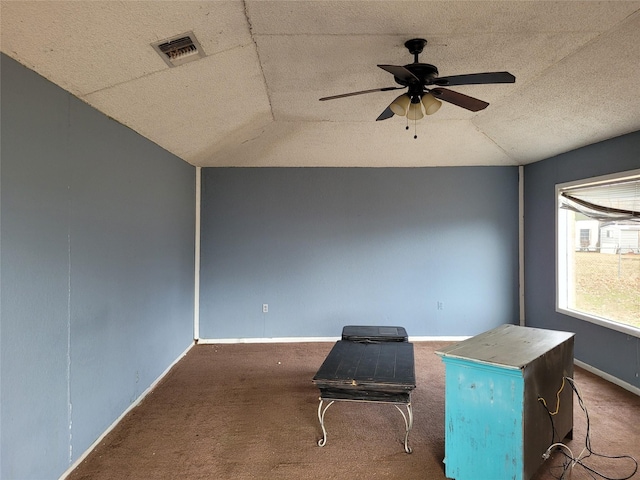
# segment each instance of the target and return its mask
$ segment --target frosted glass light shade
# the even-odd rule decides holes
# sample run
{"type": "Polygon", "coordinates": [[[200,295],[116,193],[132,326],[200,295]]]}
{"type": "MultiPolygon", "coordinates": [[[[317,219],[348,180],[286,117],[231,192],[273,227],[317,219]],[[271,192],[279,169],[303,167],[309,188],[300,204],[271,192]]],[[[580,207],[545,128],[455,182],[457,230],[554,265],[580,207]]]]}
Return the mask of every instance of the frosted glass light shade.
{"type": "Polygon", "coordinates": [[[395,115],[401,116],[405,116],[409,107],[411,99],[408,94],[404,94],[399,96],[391,103],[389,107],[395,115]]]}
{"type": "Polygon", "coordinates": [[[407,118],[410,120],[418,120],[424,117],[424,114],[422,109],[422,105],[419,101],[418,103],[411,103],[409,107],[409,109],[407,113],[407,118]]]}
{"type": "Polygon", "coordinates": [[[441,106],[442,102],[436,99],[432,94],[429,93],[422,96],[422,103],[424,107],[426,115],[431,115],[437,112],[441,106]]]}

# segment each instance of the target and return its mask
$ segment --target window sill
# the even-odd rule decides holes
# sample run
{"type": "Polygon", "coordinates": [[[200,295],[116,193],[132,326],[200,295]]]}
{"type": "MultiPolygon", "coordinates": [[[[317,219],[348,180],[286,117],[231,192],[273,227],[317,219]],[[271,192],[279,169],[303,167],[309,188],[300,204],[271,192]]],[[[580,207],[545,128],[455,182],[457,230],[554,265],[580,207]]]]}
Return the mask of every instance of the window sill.
{"type": "Polygon", "coordinates": [[[582,320],[629,335],[640,338],[640,328],[612,321],[599,317],[593,316],[580,312],[559,307],[555,308],[558,313],[582,320]]]}

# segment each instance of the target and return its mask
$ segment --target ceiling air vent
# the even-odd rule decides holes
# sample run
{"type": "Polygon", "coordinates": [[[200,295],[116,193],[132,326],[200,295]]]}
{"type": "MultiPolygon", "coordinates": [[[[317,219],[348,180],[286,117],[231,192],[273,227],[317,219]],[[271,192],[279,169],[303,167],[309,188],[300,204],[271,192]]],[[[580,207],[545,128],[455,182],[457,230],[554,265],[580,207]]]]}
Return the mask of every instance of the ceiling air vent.
{"type": "Polygon", "coordinates": [[[205,57],[204,51],[192,32],[188,32],[183,34],[151,44],[158,53],[170,67],[174,67],[205,57]]]}

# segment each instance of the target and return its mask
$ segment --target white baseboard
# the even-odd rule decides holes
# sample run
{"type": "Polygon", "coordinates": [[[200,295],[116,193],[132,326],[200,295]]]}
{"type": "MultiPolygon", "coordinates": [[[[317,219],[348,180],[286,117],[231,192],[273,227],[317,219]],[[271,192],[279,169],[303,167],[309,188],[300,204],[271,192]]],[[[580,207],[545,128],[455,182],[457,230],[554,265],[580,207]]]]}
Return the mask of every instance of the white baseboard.
{"type": "Polygon", "coordinates": [[[459,342],[471,338],[470,336],[409,336],[409,341],[414,342],[459,342]]]}
{"type": "MultiPolygon", "coordinates": [[[[322,342],[334,342],[340,340],[341,337],[276,337],[272,338],[233,338],[211,339],[197,339],[196,344],[228,344],[251,343],[299,343],[322,342]]],[[[461,341],[470,338],[469,336],[409,336],[409,341],[414,342],[443,341],[461,341]]]]}
{"type": "Polygon", "coordinates": [[[635,394],[636,395],[640,396],[640,388],[639,388],[594,367],[579,360],[575,359],[573,360],[575,365],[596,375],[635,394]]]}
{"type": "Polygon", "coordinates": [[[196,344],[228,344],[251,343],[297,343],[320,342],[334,342],[340,339],[340,337],[276,337],[272,338],[233,338],[211,339],[203,339],[201,338],[196,340],[196,344]]]}
{"type": "Polygon", "coordinates": [[[183,358],[194,345],[193,341],[183,353],[178,356],[146,390],[102,433],[83,453],[80,457],[73,462],[70,466],[59,478],[59,480],[64,480],[97,446],[105,437],[109,433],[113,430],[122,419],[146,397],[157,385],[171,369],[171,368],[183,358]]]}

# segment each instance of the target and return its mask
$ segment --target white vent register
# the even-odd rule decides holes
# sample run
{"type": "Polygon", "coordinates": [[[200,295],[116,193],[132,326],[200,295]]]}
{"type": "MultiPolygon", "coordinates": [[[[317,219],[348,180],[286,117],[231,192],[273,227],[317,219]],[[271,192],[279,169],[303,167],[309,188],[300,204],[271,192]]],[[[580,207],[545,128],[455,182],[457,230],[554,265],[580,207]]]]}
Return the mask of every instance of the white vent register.
{"type": "Polygon", "coordinates": [[[201,46],[192,31],[157,42],[150,44],[170,67],[174,67],[203,58],[205,54],[201,46]]]}

